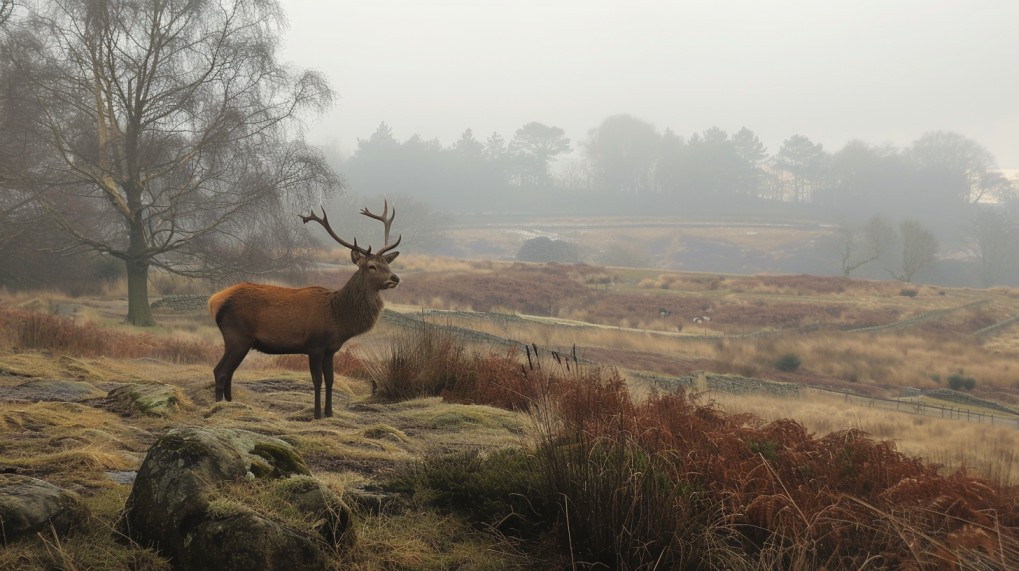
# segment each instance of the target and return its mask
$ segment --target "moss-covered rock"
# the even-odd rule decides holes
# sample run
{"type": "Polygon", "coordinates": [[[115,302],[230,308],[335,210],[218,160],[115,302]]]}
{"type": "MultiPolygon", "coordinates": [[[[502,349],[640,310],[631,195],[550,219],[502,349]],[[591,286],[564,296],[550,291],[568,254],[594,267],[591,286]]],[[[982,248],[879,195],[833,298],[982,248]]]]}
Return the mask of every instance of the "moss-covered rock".
{"type": "Polygon", "coordinates": [[[191,404],[178,388],[169,385],[154,383],[146,383],[144,384],[126,384],[111,390],[108,396],[112,407],[126,414],[140,414],[144,415],[166,417],[191,404]]]}
{"type": "Polygon", "coordinates": [[[290,444],[276,438],[242,430],[219,428],[185,428],[169,431],[152,446],[139,471],[122,519],[122,531],[136,542],[155,548],[173,561],[177,569],[266,569],[322,568],[336,548],[352,538],[350,511],[336,495],[311,476],[307,465],[290,444]],[[245,498],[231,502],[226,495],[245,486],[260,488],[251,494],[263,493],[266,481],[282,498],[277,504],[298,509],[307,525],[293,526],[282,513],[277,518],[271,509],[255,510],[245,508],[245,498]]]}
{"type": "Polygon", "coordinates": [[[22,475],[8,474],[0,474],[0,541],[5,543],[22,536],[31,535],[41,530],[49,533],[51,529],[61,535],[68,533],[81,524],[87,516],[88,512],[78,495],[38,479],[22,475]]]}
{"type": "Polygon", "coordinates": [[[190,543],[185,553],[175,560],[175,569],[211,570],[224,571],[327,569],[333,567],[325,550],[318,540],[251,512],[246,512],[215,519],[205,519],[196,524],[189,535],[190,543]]]}

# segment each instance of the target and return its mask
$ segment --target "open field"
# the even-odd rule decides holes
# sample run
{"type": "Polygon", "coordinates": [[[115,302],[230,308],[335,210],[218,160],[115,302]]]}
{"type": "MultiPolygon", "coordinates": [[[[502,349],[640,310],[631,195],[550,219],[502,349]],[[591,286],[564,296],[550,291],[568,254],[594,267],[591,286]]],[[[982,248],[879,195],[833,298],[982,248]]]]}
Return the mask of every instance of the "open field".
{"type": "Polygon", "coordinates": [[[579,245],[583,260],[599,264],[674,270],[724,271],[734,273],[797,273],[801,272],[830,273],[836,269],[831,260],[828,242],[836,232],[833,228],[807,222],[769,223],[754,221],[717,223],[669,218],[642,217],[624,218],[558,218],[554,216],[521,218],[492,216],[471,218],[449,230],[449,237],[458,258],[513,260],[525,240],[541,236],[564,240],[579,245]]]}
{"type": "MultiPolygon", "coordinates": [[[[522,346],[530,345],[620,370],[637,398],[663,390],[664,382],[706,373],[757,379],[799,387],[795,395],[735,394],[704,383],[691,389],[733,416],[748,412],[766,421],[792,418],[818,438],[855,428],[895,443],[900,451],[935,463],[946,476],[960,470],[1008,487],[1019,482],[1019,364],[1019,298],[1019,291],[954,289],[806,276],[746,276],[678,273],[581,265],[528,265],[412,258],[399,269],[404,285],[386,294],[390,310],[377,328],[344,348],[346,368],[338,368],[336,417],[311,422],[312,393],[304,359],[251,354],[237,372],[233,403],[214,403],[211,370],[221,351],[218,332],[204,311],[160,309],[157,329],[141,332],[117,324],[126,307],[114,291],[107,299],[74,299],[54,293],[0,295],[0,468],[68,486],[84,495],[94,515],[87,532],[56,548],[52,539],[42,537],[44,556],[26,546],[0,554],[0,569],[17,569],[27,561],[69,558],[77,563],[58,568],[131,568],[130,561],[158,560],[150,551],[113,542],[111,531],[129,487],[115,478],[137,469],[149,445],[167,428],[184,425],[236,427],[288,438],[306,458],[314,474],[339,492],[354,493],[437,451],[502,449],[533,444],[534,420],[526,414],[479,405],[451,404],[434,397],[391,403],[377,401],[358,363],[383,361],[394,342],[423,321],[452,331],[475,352],[523,357],[522,346]],[[158,382],[179,390],[178,407],[164,415],[144,415],[107,396],[120,386],[158,382]],[[997,425],[913,414],[908,405],[924,398],[928,404],[996,417],[997,425]],[[970,390],[948,391],[953,378],[973,380],[970,390]],[[902,410],[868,404],[869,398],[903,402],[902,410]],[[798,366],[781,371],[777,363],[786,355],[796,355],[798,366]],[[854,393],[853,399],[809,387],[854,393]]],[[[527,568],[513,544],[425,507],[396,517],[361,514],[358,545],[349,563],[359,569],[418,568],[527,568]]],[[[310,276],[313,284],[331,286],[343,281],[343,272],[327,271],[310,276]]]]}

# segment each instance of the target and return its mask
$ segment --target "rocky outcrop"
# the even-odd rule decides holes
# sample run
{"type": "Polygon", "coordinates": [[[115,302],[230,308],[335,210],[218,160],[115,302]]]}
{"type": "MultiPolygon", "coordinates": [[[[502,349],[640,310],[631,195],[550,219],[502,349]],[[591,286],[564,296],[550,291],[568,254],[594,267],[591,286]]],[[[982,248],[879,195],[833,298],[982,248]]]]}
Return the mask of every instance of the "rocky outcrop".
{"type": "Polygon", "coordinates": [[[122,532],[140,544],[153,547],[172,560],[177,569],[251,570],[319,569],[328,568],[333,553],[353,540],[352,518],[348,508],[337,495],[311,476],[306,464],[291,446],[282,440],[248,431],[228,429],[184,428],[168,432],[152,446],[138,473],[122,519],[122,532]]]}
{"type": "Polygon", "coordinates": [[[63,489],[42,480],[26,476],[13,474],[0,474],[0,542],[0,546],[20,537],[42,531],[48,534],[54,531],[60,535],[66,534],[82,523],[87,516],[87,511],[77,494],[63,489]]]}

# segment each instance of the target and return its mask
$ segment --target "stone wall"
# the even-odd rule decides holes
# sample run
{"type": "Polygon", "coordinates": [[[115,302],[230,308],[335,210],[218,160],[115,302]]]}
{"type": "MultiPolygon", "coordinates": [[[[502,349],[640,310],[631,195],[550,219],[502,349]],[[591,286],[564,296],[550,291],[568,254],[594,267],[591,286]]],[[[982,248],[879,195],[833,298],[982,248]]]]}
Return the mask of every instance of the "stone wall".
{"type": "Polygon", "coordinates": [[[170,295],[161,298],[152,302],[150,307],[155,310],[160,310],[178,312],[198,312],[207,311],[209,295],[170,295]]]}

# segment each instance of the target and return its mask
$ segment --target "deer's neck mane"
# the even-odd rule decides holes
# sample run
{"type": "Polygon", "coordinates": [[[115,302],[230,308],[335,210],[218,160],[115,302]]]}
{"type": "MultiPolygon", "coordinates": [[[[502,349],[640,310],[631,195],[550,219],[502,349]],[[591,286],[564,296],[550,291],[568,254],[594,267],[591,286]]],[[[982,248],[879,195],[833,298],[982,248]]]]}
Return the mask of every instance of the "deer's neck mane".
{"type": "Polygon", "coordinates": [[[368,287],[368,283],[364,272],[358,271],[348,281],[343,288],[333,293],[331,301],[333,315],[342,326],[351,333],[351,336],[358,335],[367,331],[373,327],[382,311],[384,304],[378,290],[368,287]]]}

